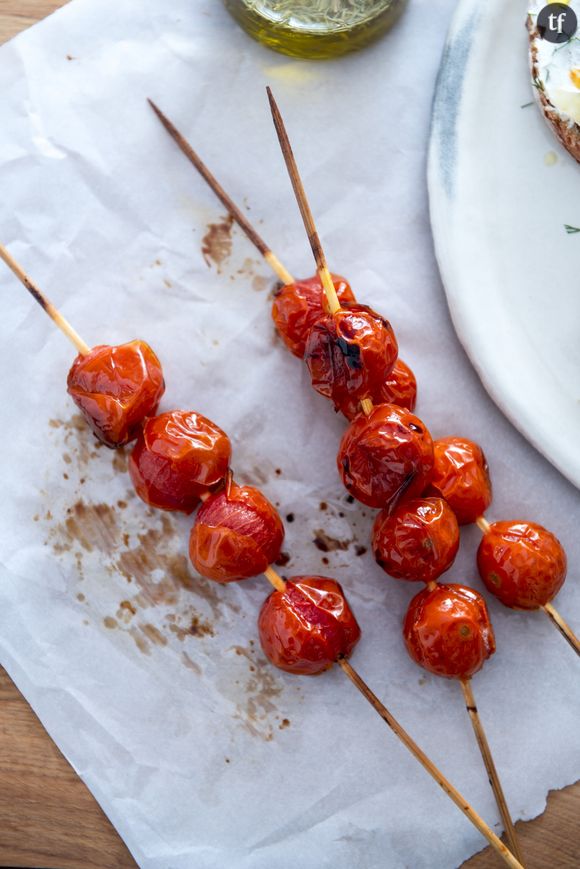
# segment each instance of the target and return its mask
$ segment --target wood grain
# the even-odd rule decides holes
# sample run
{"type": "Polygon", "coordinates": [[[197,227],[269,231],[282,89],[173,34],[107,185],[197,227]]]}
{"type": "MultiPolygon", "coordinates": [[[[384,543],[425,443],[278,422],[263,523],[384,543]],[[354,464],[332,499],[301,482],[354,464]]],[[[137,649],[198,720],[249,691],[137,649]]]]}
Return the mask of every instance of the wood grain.
{"type": "MultiPolygon", "coordinates": [[[[126,848],[92,796],[59,751],[5,672],[0,667],[0,866],[54,869],[127,869],[136,865],[126,848]]],[[[516,825],[529,869],[578,869],[580,865],[580,782],[562,791],[550,794],[546,813],[534,821],[516,825]]],[[[0,44],[61,6],[67,0],[0,0],[0,44]]],[[[464,864],[462,869],[498,869],[502,862],[491,849],[487,848],[464,864]]]]}
{"type": "Polygon", "coordinates": [[[68,0],[0,0],[0,43],[7,41],[22,30],[32,25],[64,5],[68,0]]]}
{"type": "Polygon", "coordinates": [[[59,751],[4,670],[0,667],[0,867],[45,867],[49,869],[127,869],[136,865],[116,832],[88,790],[59,751]]]}

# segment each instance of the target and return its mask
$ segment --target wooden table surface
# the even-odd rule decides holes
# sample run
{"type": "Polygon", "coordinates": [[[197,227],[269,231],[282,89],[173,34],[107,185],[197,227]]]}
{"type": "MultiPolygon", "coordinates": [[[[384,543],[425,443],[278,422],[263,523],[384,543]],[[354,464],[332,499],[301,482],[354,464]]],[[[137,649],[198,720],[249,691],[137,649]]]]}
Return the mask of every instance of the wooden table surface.
{"type": "MultiPolygon", "coordinates": [[[[128,851],[92,796],[61,754],[5,672],[0,667],[0,867],[44,867],[48,869],[123,869],[136,866],[128,851]]],[[[580,869],[580,782],[562,791],[550,794],[547,811],[535,821],[516,824],[529,869],[580,869]]],[[[0,0],[0,44],[63,5],[67,0],[0,0]]],[[[495,869],[505,864],[488,848],[464,864],[463,869],[495,869]]]]}

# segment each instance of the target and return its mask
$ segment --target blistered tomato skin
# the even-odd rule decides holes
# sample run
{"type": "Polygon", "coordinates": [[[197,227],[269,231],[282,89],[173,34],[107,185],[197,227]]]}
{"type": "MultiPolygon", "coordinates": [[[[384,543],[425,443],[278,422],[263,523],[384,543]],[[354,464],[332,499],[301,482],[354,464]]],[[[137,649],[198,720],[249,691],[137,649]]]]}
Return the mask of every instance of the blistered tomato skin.
{"type": "Polygon", "coordinates": [[[193,566],[202,576],[218,582],[225,583],[241,580],[259,575],[279,558],[284,536],[284,528],[278,512],[258,489],[248,486],[240,486],[232,481],[226,488],[210,496],[198,510],[190,536],[189,551],[193,566]]]}
{"type": "MultiPolygon", "coordinates": [[[[320,278],[315,276],[283,286],[276,293],[272,308],[272,316],[276,329],[289,350],[300,359],[304,357],[306,342],[309,332],[316,321],[328,312],[325,295],[320,278]]],[[[356,300],[349,284],[344,278],[333,274],[332,279],[340,303],[355,302],[356,300]]]]}
{"type": "Polygon", "coordinates": [[[297,576],[288,580],[284,591],[274,591],[267,599],[261,609],[258,622],[260,641],[264,652],[270,661],[279,668],[294,674],[315,675],[329,669],[338,657],[349,657],[360,637],[360,629],[343,593],[341,586],[334,580],[319,576],[297,576]]]}
{"type": "Polygon", "coordinates": [[[459,527],[454,513],[443,499],[434,498],[404,500],[391,512],[384,510],[378,514],[373,528],[372,546],[376,562],[391,576],[401,580],[430,582],[435,580],[452,566],[459,547],[459,527]]]}
{"type": "Polygon", "coordinates": [[[428,493],[445,498],[455,513],[460,525],[470,524],[485,513],[491,503],[492,497],[492,490],[486,458],[481,448],[475,443],[467,439],[456,437],[449,437],[434,441],[434,464],[428,493]]]}
{"type": "Polygon", "coordinates": [[[440,585],[431,590],[427,588],[414,597],[410,604],[404,623],[403,634],[408,652],[415,662],[432,673],[448,678],[469,678],[482,668],[484,662],[495,652],[495,638],[484,599],[472,589],[459,585],[440,585]]]}
{"type": "MultiPolygon", "coordinates": [[[[417,395],[417,382],[414,374],[410,367],[399,358],[387,379],[379,389],[370,396],[374,404],[393,404],[413,412],[416,405],[417,395]]],[[[346,418],[352,421],[361,411],[360,401],[349,397],[339,408],[346,418]]]]}
{"type": "Polygon", "coordinates": [[[135,439],[145,418],[155,413],[165,388],[161,364],[152,349],[143,341],[136,340],[120,346],[98,345],[87,354],[77,356],[69,372],[67,380],[67,390],[97,437],[108,446],[117,447],[135,439]]]}
{"type": "Polygon", "coordinates": [[[343,437],[338,451],[337,464],[342,480],[349,493],[367,506],[392,509],[402,497],[409,498],[420,496],[427,485],[433,462],[433,448],[431,436],[422,421],[404,409],[388,404],[376,406],[368,416],[361,414],[350,425],[343,437]]]}
{"type": "Polygon", "coordinates": [[[172,411],[148,419],[145,424],[129,459],[129,472],[137,493],[148,505],[162,509],[191,513],[199,503],[200,495],[218,486],[226,476],[231,455],[231,445],[228,437],[217,425],[200,414],[183,411],[172,411]]]}
{"type": "Polygon", "coordinates": [[[309,370],[314,389],[334,402],[335,408],[339,409],[349,399],[358,401],[368,398],[382,386],[389,376],[397,360],[398,346],[391,325],[378,314],[366,306],[348,303],[336,313],[323,316],[312,326],[306,344],[304,358],[309,370]]]}
{"type": "Polygon", "coordinates": [[[565,581],[567,569],[567,558],[561,543],[553,534],[538,524],[522,521],[503,521],[492,524],[481,540],[477,555],[479,573],[487,589],[505,605],[513,609],[532,610],[537,609],[552,601],[565,581]]]}

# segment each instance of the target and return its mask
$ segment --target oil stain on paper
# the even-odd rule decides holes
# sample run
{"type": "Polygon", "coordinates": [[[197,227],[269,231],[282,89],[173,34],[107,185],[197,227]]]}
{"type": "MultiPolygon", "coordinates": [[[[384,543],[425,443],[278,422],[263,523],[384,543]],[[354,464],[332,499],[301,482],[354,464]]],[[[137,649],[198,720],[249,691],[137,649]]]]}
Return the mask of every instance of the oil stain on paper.
{"type": "MultiPolygon", "coordinates": [[[[175,649],[180,663],[196,677],[203,676],[203,668],[196,655],[197,643],[210,644],[219,631],[224,614],[236,615],[240,608],[227,590],[192,573],[186,553],[182,520],[170,514],[147,508],[125,484],[119,498],[119,483],[127,469],[128,451],[109,450],[94,439],[82,416],[77,414],[68,420],[52,420],[50,425],[60,445],[63,465],[70,478],[63,486],[72,493],[67,507],[45,511],[42,517],[47,531],[46,542],[56,556],[74,562],[82,593],[77,585],[71,590],[85,614],[93,614],[92,622],[113,633],[123,633],[130,637],[139,653],[150,657],[157,648],[169,647],[175,649]],[[111,475],[116,494],[111,503],[91,499],[91,469],[94,476],[104,470],[111,475]],[[107,600],[106,576],[116,579],[110,586],[117,591],[117,600],[108,613],[102,615],[103,599],[107,600]],[[118,594],[120,575],[126,586],[122,594],[118,594]]],[[[243,659],[244,665],[231,689],[235,697],[234,717],[251,736],[270,741],[277,731],[288,727],[276,703],[284,688],[275,671],[251,640],[248,647],[235,646],[235,653],[243,659]]]]}

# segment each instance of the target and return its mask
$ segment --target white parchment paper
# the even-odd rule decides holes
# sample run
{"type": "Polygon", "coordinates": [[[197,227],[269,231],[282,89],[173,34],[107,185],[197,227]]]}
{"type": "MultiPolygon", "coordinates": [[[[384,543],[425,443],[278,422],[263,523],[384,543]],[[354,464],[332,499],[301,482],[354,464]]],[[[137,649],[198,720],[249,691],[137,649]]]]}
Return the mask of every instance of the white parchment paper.
{"type": "MultiPolygon", "coordinates": [[[[413,2],[390,36],[362,54],[322,65],[296,61],[265,51],[239,31],[216,0],[77,0],[0,50],[0,237],[89,343],[118,343],[138,336],[150,342],[161,357],[168,382],[162,408],[191,407],[216,420],[233,438],[236,477],[256,484],[295,521],[287,523],[288,574],[307,571],[333,574],[343,583],[364,631],[353,662],[411,733],[485,817],[499,829],[497,814],[457,685],[424,674],[407,657],[401,641],[401,621],[415,588],[386,579],[367,552],[371,514],[346,502],[335,469],[335,452],[344,424],[310,388],[303,368],[273,336],[267,293],[274,281],[247,241],[234,229],[231,253],[218,266],[201,254],[208,225],[222,221],[223,211],[166,135],[144,100],[151,95],[187,135],[296,275],[312,274],[312,263],[270,119],[264,88],[270,82],[282,106],[333,270],[347,274],[359,298],[389,316],[420,383],[419,411],[436,437],[458,432],[482,442],[490,460],[496,491],[490,518],[533,518],[557,532],[569,552],[570,576],[557,604],[572,624],[580,624],[578,493],[508,425],[485,394],[453,335],[432,252],[423,175],[430,107],[437,67],[453,2],[413,2]],[[327,554],[313,543],[322,531],[331,538],[327,554]]],[[[123,456],[95,446],[64,390],[72,349],[7,271],[2,269],[0,449],[3,496],[0,535],[0,658],[49,731],[104,808],[142,867],[212,869],[454,867],[485,843],[397,742],[339,671],[314,679],[290,677],[269,667],[258,649],[255,617],[268,589],[261,579],[223,589],[189,574],[186,557],[189,520],[150,512],[132,495],[123,456]]],[[[544,809],[546,792],[580,778],[578,667],[574,655],[543,616],[510,613],[490,601],[499,650],[473,684],[513,814],[527,819],[544,809]]],[[[468,528],[449,579],[479,585],[473,561],[478,532],[468,528]]]]}

